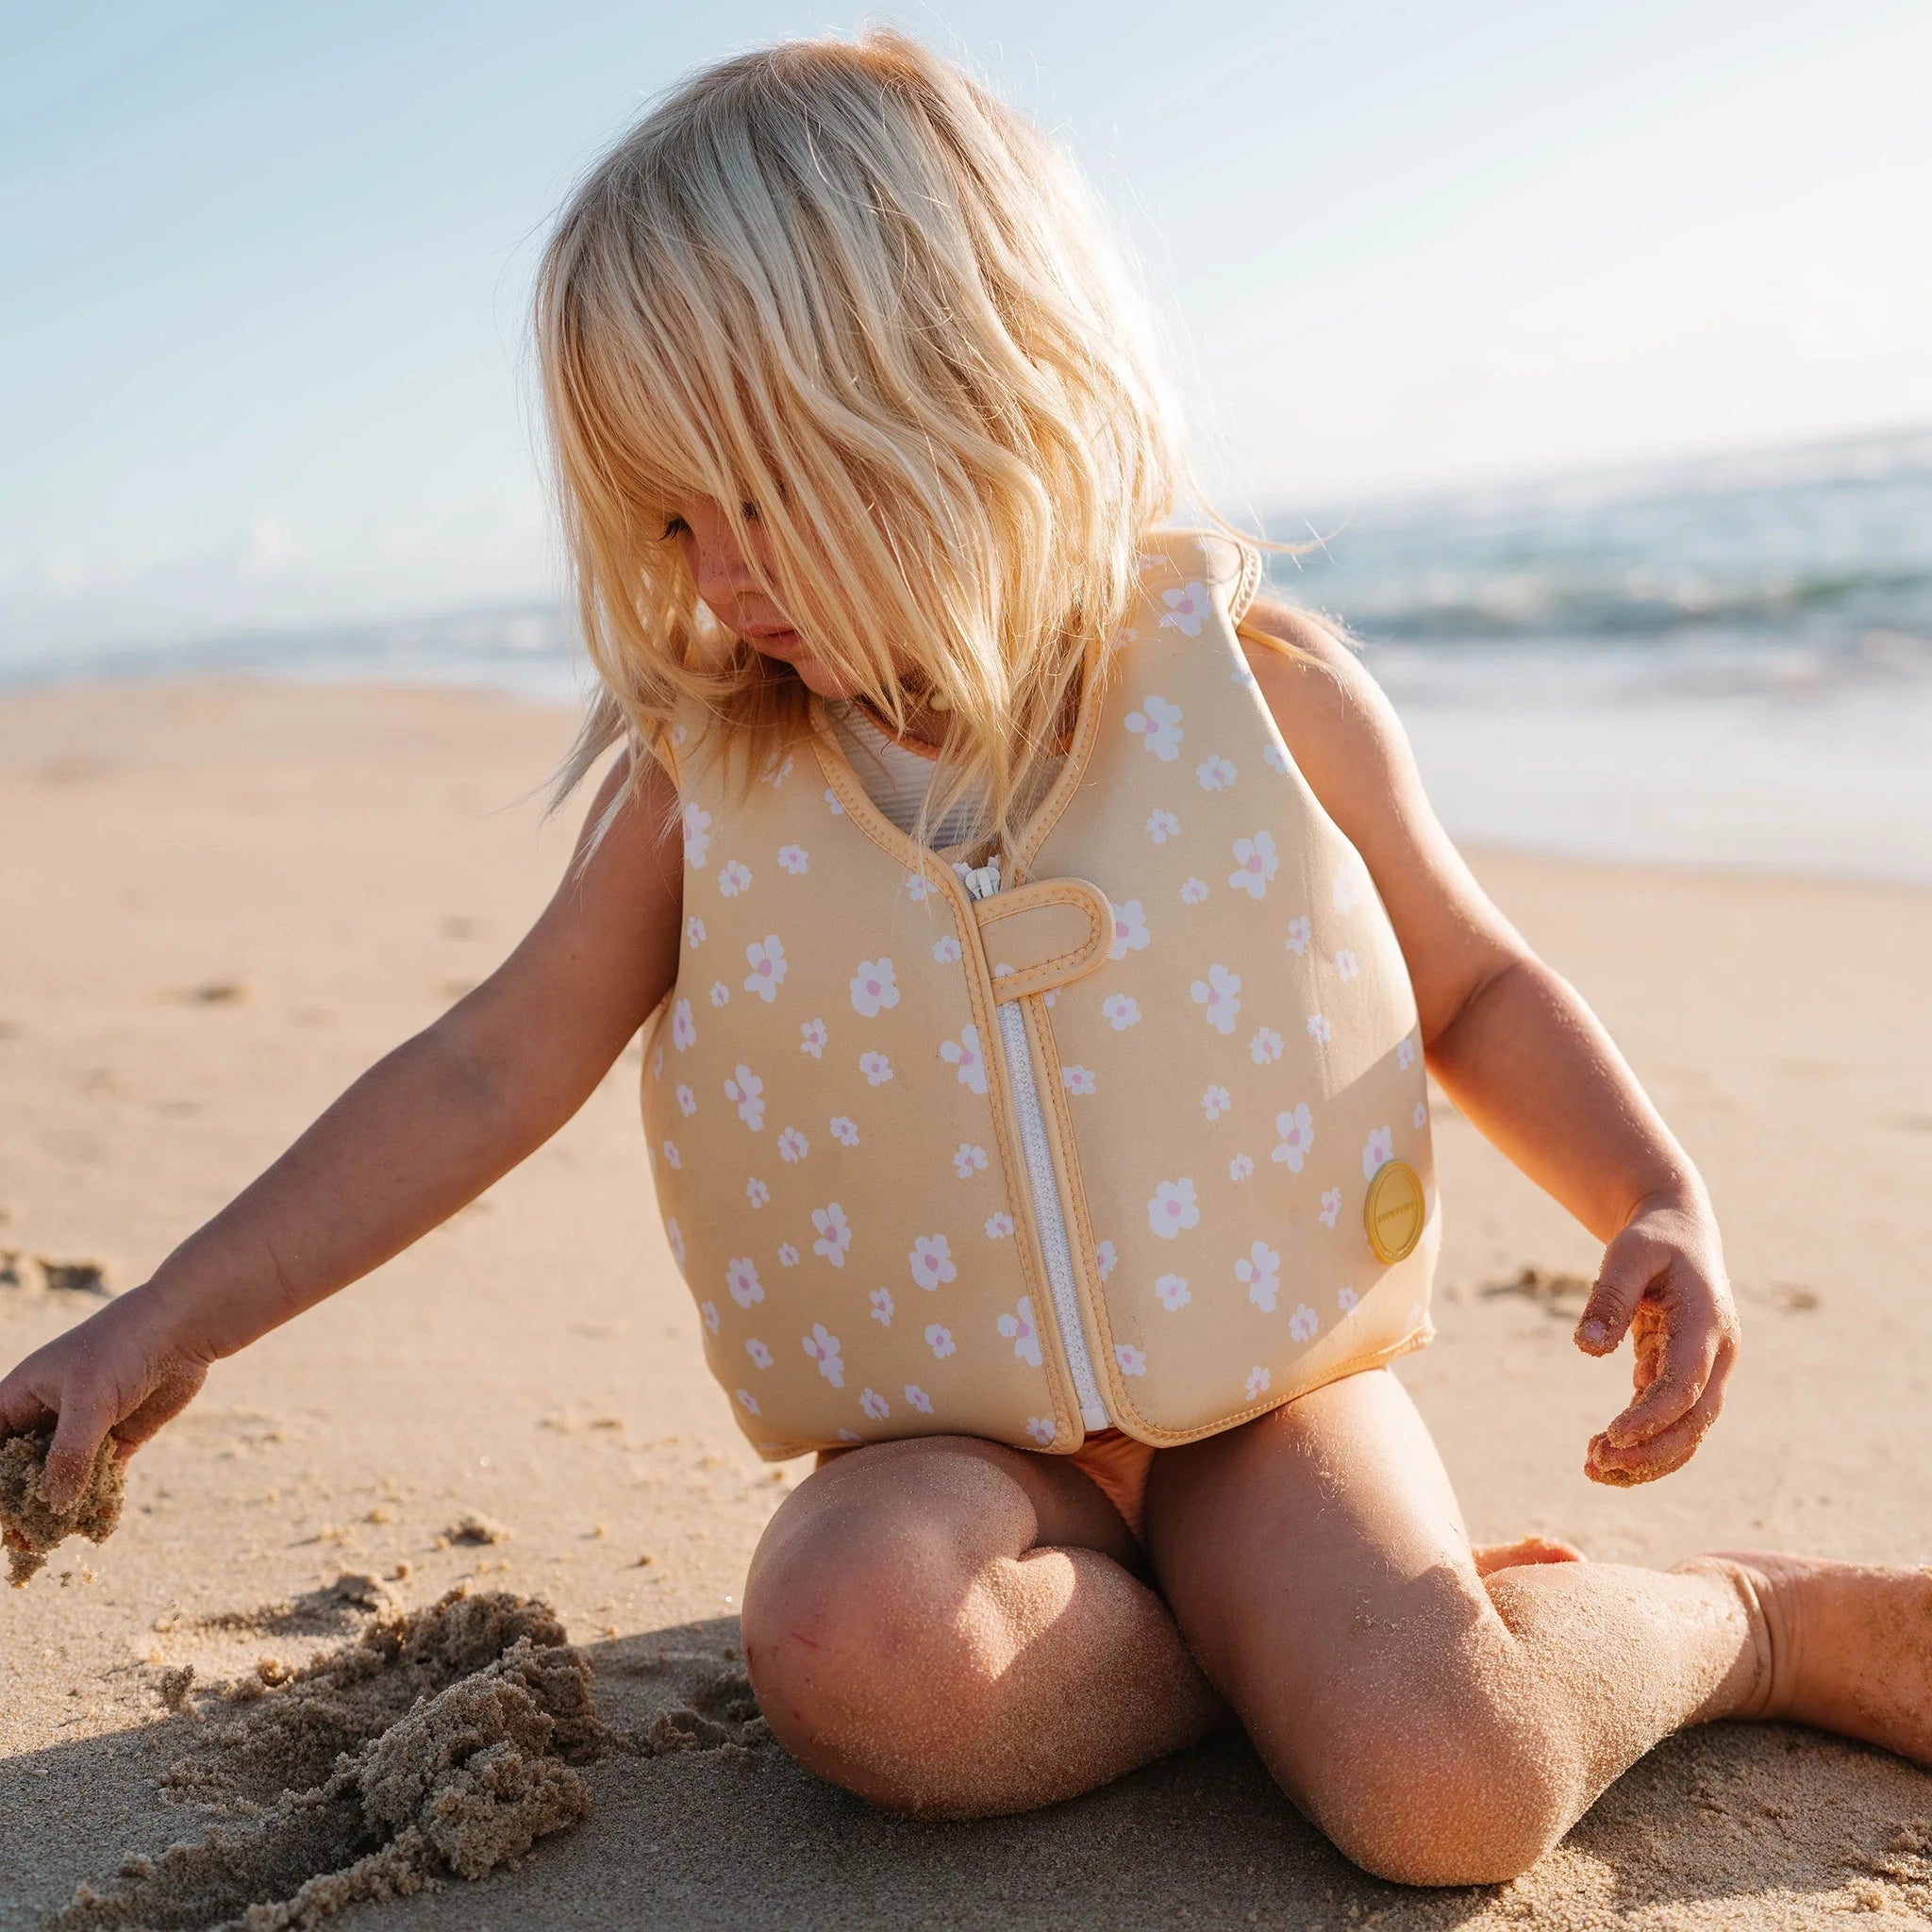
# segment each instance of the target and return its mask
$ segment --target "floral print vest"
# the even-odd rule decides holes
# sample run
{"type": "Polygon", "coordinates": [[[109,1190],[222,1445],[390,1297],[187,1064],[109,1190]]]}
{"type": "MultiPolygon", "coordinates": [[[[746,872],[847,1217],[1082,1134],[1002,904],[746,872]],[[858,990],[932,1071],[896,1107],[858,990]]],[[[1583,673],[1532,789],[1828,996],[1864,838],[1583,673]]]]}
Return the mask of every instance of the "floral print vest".
{"type": "Polygon", "coordinates": [[[1293,767],[1235,634],[1258,580],[1258,555],[1215,535],[1152,532],[1137,603],[1118,635],[1091,658],[1067,766],[1013,849],[967,876],[885,822],[824,727],[740,797],[726,778],[698,767],[682,774],[685,926],[677,977],[647,1033],[641,1108],[672,1251],[702,1315],[707,1359],[753,1445],[769,1460],[856,1441],[957,1432],[1063,1454],[1108,1422],[1155,1446],[1206,1436],[1424,1342],[1440,1228],[1416,1007],[1404,958],[1363,863],[1293,767]]]}

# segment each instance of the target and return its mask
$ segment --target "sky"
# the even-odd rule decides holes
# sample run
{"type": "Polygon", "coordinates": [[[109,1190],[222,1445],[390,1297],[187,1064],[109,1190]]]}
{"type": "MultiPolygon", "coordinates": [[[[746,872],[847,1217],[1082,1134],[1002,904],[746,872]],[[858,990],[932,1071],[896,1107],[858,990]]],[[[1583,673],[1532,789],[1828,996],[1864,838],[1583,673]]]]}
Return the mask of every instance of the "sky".
{"type": "Polygon", "coordinates": [[[1073,146],[1141,252],[1173,335],[1205,474],[1226,510],[1332,512],[1384,493],[1932,424],[1932,292],[1923,232],[1932,195],[1932,7],[1858,0],[1413,4],[1413,0],[893,4],[851,13],[763,0],[674,7],[584,0],[314,0],[0,4],[0,656],[543,599],[561,584],[526,335],[528,285],[548,225],[580,172],[683,73],[754,43],[888,18],[968,60],[1073,146]]]}

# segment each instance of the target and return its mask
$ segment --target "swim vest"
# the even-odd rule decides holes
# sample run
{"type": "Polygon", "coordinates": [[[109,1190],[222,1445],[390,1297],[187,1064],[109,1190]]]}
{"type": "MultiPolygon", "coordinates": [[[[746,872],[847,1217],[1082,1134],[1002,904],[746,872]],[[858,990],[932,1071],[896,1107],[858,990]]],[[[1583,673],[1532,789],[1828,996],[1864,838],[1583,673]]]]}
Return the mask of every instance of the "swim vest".
{"type": "Polygon", "coordinates": [[[873,806],[814,703],[815,734],[743,788],[713,761],[680,767],[685,925],[676,979],[647,1033],[641,1105],[667,1240],[702,1316],[707,1358],[752,1444],[769,1460],[858,1441],[955,1432],[1064,1454],[1107,1424],[1160,1447],[1213,1433],[1429,1341],[1428,1291],[1440,1237],[1421,1040],[1407,965],[1364,864],[1294,768],[1236,637],[1259,576],[1258,553],[1218,537],[1165,529],[1150,535],[1136,603],[1117,635],[1090,652],[1066,766],[1011,849],[968,869],[913,842],[873,806]]]}

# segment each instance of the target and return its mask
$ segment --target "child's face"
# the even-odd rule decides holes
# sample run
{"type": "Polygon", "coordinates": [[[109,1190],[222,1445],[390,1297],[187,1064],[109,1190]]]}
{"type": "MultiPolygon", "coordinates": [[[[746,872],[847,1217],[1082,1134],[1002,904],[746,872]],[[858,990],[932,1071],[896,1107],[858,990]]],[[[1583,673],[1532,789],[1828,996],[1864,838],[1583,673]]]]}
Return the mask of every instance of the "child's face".
{"type": "MultiPolygon", "coordinates": [[[[691,569],[699,596],[715,619],[763,656],[791,666],[808,689],[824,697],[847,697],[855,688],[834,669],[811,655],[777,608],[758,587],[721,507],[710,499],[686,499],[673,505],[670,530],[691,569]]],[[[753,551],[760,567],[768,564],[763,534],[749,506],[753,551]]]]}

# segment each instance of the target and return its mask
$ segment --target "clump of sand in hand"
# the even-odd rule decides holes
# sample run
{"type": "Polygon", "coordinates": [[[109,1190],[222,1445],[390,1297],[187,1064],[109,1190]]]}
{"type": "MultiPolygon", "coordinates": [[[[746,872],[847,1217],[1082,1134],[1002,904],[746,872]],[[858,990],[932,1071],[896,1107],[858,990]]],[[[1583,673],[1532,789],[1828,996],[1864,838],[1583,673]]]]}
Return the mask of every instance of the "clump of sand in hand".
{"type": "Polygon", "coordinates": [[[539,1838],[578,1823],[590,1810],[589,1793],[572,1763],[593,1757],[616,1741],[591,1707],[589,1667],[546,1605],[496,1592],[469,1597],[458,1590],[413,1616],[385,1616],[360,1637],[290,1674],[232,1689],[246,1707],[212,1727],[200,1763],[177,1766],[169,1780],[177,1792],[251,1814],[154,1857],[125,1859],[110,1890],[82,1887],[57,1923],[73,1932],[146,1925],[292,1932],[357,1903],[413,1894],[451,1877],[476,1878],[523,1857],[539,1838]]]}
{"type": "Polygon", "coordinates": [[[46,1457],[52,1442],[50,1429],[13,1436],[0,1445],[0,1529],[8,1546],[10,1584],[21,1589],[44,1564],[49,1554],[65,1539],[79,1534],[99,1544],[119,1525],[125,1489],[125,1473],[112,1438],[103,1440],[82,1491],[68,1510],[54,1509],[45,1491],[46,1457]]]}

